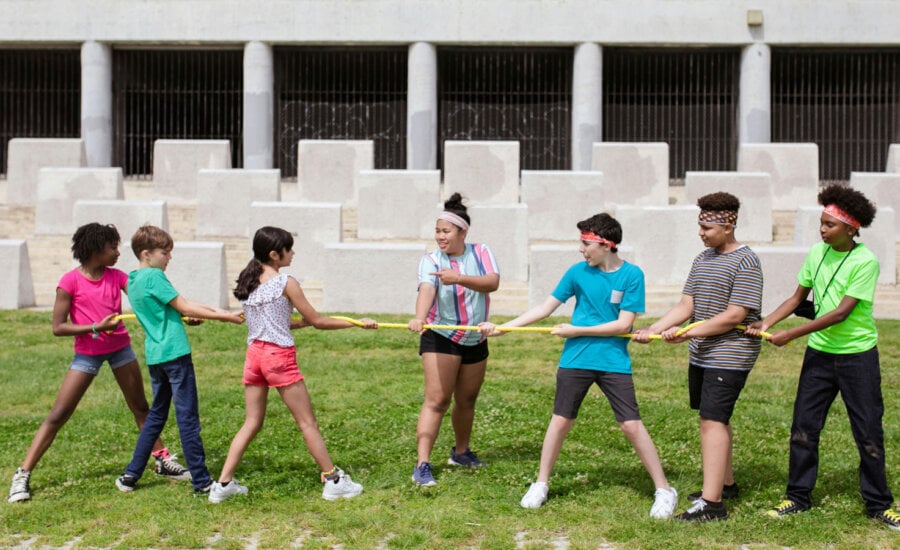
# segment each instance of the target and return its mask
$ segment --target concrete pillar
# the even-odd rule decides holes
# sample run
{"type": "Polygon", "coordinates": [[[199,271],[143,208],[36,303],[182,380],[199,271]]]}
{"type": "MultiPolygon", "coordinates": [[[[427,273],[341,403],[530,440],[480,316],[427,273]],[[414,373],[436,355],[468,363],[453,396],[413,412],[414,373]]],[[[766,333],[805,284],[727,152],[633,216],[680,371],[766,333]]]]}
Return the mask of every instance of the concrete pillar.
{"type": "Polygon", "coordinates": [[[592,143],[602,141],[602,48],[594,43],[583,43],[576,46],[574,55],[572,113],[572,171],[590,171],[592,162],[592,143]]]}
{"type": "Polygon", "coordinates": [[[768,45],[755,43],[745,47],[742,52],[741,57],[739,101],[739,144],[750,143],[771,143],[771,51],[768,45]]]}
{"type": "Polygon", "coordinates": [[[274,165],[274,69],[272,47],[256,40],[245,45],[243,66],[244,82],[243,105],[243,169],[271,169],[274,165]]]}
{"type": "Polygon", "coordinates": [[[438,111],[437,90],[437,81],[438,77],[436,48],[433,44],[419,42],[410,45],[408,56],[407,130],[407,170],[433,170],[437,168],[438,135],[437,116],[438,111]]]}
{"type": "Polygon", "coordinates": [[[81,44],[81,136],[84,142],[87,167],[110,167],[112,163],[112,119],[113,109],[112,86],[112,50],[110,46],[91,41],[81,44]]]}

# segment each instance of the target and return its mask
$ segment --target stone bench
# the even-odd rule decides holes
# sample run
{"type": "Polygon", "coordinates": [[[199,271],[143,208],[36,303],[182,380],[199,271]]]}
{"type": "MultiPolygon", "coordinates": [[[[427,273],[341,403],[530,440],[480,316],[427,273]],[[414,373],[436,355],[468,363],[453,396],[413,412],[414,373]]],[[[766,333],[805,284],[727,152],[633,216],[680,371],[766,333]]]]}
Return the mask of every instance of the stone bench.
{"type": "Polygon", "coordinates": [[[886,172],[895,173],[900,172],[900,144],[890,144],[885,169],[886,172]]]}
{"type": "Polygon", "coordinates": [[[420,260],[427,248],[419,244],[381,243],[374,244],[358,243],[340,243],[325,246],[325,273],[323,279],[323,310],[330,313],[345,312],[366,312],[381,313],[414,314],[418,283],[417,268],[420,260]]]}
{"type": "Polygon", "coordinates": [[[120,200],[124,199],[122,168],[40,168],[38,178],[35,213],[35,234],[72,234],[78,228],[74,221],[74,203],[79,200],[120,200]]]}
{"type": "Polygon", "coordinates": [[[87,166],[86,155],[83,139],[27,138],[13,138],[8,141],[7,170],[7,203],[13,205],[36,206],[39,169],[47,167],[64,167],[71,168],[87,166]]]}
{"type": "Polygon", "coordinates": [[[436,204],[440,203],[440,171],[434,170],[423,171],[411,170],[367,170],[357,173],[356,185],[359,195],[359,202],[357,210],[357,234],[360,239],[378,240],[383,239],[433,239],[435,218],[432,214],[436,204]]]}
{"type": "MultiPolygon", "coordinates": [[[[876,220],[879,215],[882,207],[889,207],[894,209],[895,213],[900,210],[900,170],[896,172],[874,173],[852,172],[849,181],[849,186],[863,193],[871,201],[876,204],[879,210],[876,214],[876,220]]],[[[900,217],[895,215],[895,240],[900,243],[900,217]]]]}
{"type": "Polygon", "coordinates": [[[753,246],[753,250],[759,258],[763,273],[764,284],[761,316],[767,315],[773,311],[794,293],[798,285],[797,276],[809,251],[809,247],[765,246],[753,246]]]}
{"type": "Polygon", "coordinates": [[[199,169],[215,169],[224,170],[232,168],[230,142],[226,140],[185,140],[159,139],[154,142],[153,153],[153,174],[154,198],[192,204],[197,200],[197,179],[199,169]]]}
{"type": "Polygon", "coordinates": [[[604,192],[606,203],[638,206],[667,206],[669,198],[669,152],[667,143],[609,142],[593,143],[591,170],[603,172],[604,192]]]}
{"type": "Polygon", "coordinates": [[[348,207],[355,208],[358,202],[358,193],[354,183],[358,172],[374,169],[374,142],[370,140],[300,140],[298,144],[297,169],[297,180],[301,200],[308,202],[336,202],[348,207]]]}
{"type": "MultiPolygon", "coordinates": [[[[291,232],[294,237],[294,246],[295,256],[291,266],[280,270],[292,275],[302,282],[306,280],[322,281],[325,274],[325,246],[342,242],[342,211],[340,203],[272,202],[260,202],[251,203],[249,221],[250,246],[252,249],[252,238],[257,229],[263,226],[276,226],[291,232]]],[[[248,250],[248,261],[252,254],[252,250],[248,250]]]]}
{"type": "Polygon", "coordinates": [[[510,204],[519,202],[519,186],[520,146],[518,141],[445,141],[443,158],[445,199],[457,191],[468,201],[466,205],[481,204],[510,204]]]}
{"type": "Polygon", "coordinates": [[[224,242],[207,242],[175,241],[171,260],[166,269],[166,275],[179,294],[190,300],[213,306],[227,309],[229,307],[230,283],[227,275],[224,242]]]}
{"type": "Polygon", "coordinates": [[[521,201],[528,206],[527,222],[529,239],[536,240],[577,241],[579,237],[576,223],[608,209],[607,208],[602,172],[580,171],[521,171],[521,201]]]}
{"type": "Polygon", "coordinates": [[[25,240],[1,239],[0,244],[0,273],[4,282],[0,287],[0,309],[16,309],[35,306],[35,297],[29,259],[27,244],[25,240]]]}
{"type": "Polygon", "coordinates": [[[264,202],[281,201],[281,177],[279,169],[235,170],[228,169],[224,170],[200,169],[197,177],[196,237],[224,236],[233,237],[251,237],[256,228],[249,225],[251,205],[254,201],[264,202]]]}
{"type": "Polygon", "coordinates": [[[740,242],[773,242],[773,225],[772,208],[773,204],[771,176],[767,173],[729,172],[687,172],[685,179],[685,203],[694,205],[700,197],[715,192],[727,192],[737,197],[740,201],[741,205],[735,234],[740,242]]]}
{"type": "Polygon", "coordinates": [[[705,248],[699,238],[697,220],[699,209],[693,205],[659,207],[621,206],[617,207],[614,215],[623,228],[623,244],[632,248],[634,252],[634,263],[644,271],[647,286],[674,285],[683,285],[688,275],[694,258],[705,248]],[[648,227],[655,228],[648,232],[648,227]]]}
{"type": "Polygon", "coordinates": [[[773,195],[773,209],[778,210],[793,210],[804,205],[815,204],[819,186],[818,147],[815,143],[770,143],[760,144],[740,144],[738,151],[737,172],[765,172],[771,176],[773,195]]]}

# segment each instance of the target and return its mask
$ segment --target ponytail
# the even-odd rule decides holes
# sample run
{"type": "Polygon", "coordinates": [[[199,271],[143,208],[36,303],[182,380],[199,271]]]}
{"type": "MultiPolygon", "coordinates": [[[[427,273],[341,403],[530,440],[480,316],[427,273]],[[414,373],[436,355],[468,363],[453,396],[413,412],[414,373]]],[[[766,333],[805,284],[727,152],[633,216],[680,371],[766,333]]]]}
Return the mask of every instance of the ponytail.
{"type": "Polygon", "coordinates": [[[236,298],[241,301],[246,300],[249,296],[260,284],[260,279],[263,269],[262,263],[255,258],[249,261],[247,265],[240,273],[236,281],[236,287],[233,293],[236,298]]]}

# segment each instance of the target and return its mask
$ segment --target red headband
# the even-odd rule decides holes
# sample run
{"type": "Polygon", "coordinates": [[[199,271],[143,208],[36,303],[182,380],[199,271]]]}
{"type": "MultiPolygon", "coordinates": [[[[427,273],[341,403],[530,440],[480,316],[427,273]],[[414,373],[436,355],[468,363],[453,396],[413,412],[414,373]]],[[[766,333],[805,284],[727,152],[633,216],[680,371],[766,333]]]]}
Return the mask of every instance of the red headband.
{"type": "Polygon", "coordinates": [[[853,216],[835,204],[832,203],[825,206],[824,213],[825,213],[858,230],[861,226],[860,222],[856,220],[853,216]]]}
{"type": "Polygon", "coordinates": [[[595,233],[586,231],[581,232],[581,240],[587,242],[594,242],[607,245],[613,249],[617,247],[617,243],[601,237],[595,233]]]}

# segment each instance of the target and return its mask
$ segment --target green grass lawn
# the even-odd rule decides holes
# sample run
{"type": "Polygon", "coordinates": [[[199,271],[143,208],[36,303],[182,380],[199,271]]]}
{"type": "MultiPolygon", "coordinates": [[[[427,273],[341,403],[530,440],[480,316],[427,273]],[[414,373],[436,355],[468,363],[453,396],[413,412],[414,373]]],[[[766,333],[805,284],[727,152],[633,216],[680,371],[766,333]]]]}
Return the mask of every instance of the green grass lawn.
{"type": "MultiPolygon", "coordinates": [[[[843,404],[836,402],[823,435],[820,474],[812,511],[779,520],[766,519],[762,513],[781,499],[785,483],[792,402],[804,346],[802,340],[782,349],[766,345],[735,412],[735,470],[743,494],[729,505],[729,521],[697,525],[648,518],[654,487],[615,422],[605,399],[596,388],[588,395],[551,479],[550,500],[539,510],[524,510],[517,504],[536,474],[543,435],[552,408],[556,362],[563,341],[545,334],[519,333],[492,340],[488,372],[478,406],[472,445],[489,467],[471,472],[444,466],[453,439],[447,417],[433,456],[439,485],[429,489],[415,488],[409,478],[415,459],[415,426],[424,391],[415,335],[399,329],[325,331],[298,330],[299,359],[328,448],[335,462],[366,487],[361,497],[337,502],[323,501],[317,469],[287,411],[273,391],[266,426],[249,449],[236,475],[251,493],[216,506],[193,496],[189,482],[171,482],[146,473],[133,494],[121,494],[113,483],[130,459],[138,434],[107,366],[32,475],[32,502],[0,505],[0,546],[88,548],[248,548],[554,548],[567,543],[569,548],[687,548],[702,547],[889,548],[900,545],[900,535],[867,519],[858,492],[857,457],[843,404]]],[[[0,455],[6,486],[51,405],[72,354],[72,339],[51,336],[49,312],[0,312],[0,455]]],[[[686,376],[687,345],[631,345],[641,414],[658,448],[671,484],[684,496],[701,486],[698,419],[687,403],[686,376]]],[[[243,421],[242,369],[246,328],[212,322],[189,329],[199,383],[201,419],[209,469],[217,476],[232,436],[243,421]]],[[[879,321],[889,482],[900,493],[900,373],[900,321],[879,321]]],[[[163,436],[177,454],[181,453],[173,414],[163,436]]],[[[134,344],[143,365],[142,331],[131,321],[134,344]]],[[[406,322],[404,317],[371,315],[385,322],[406,322]]],[[[678,512],[689,505],[682,497],[678,512]]]]}

